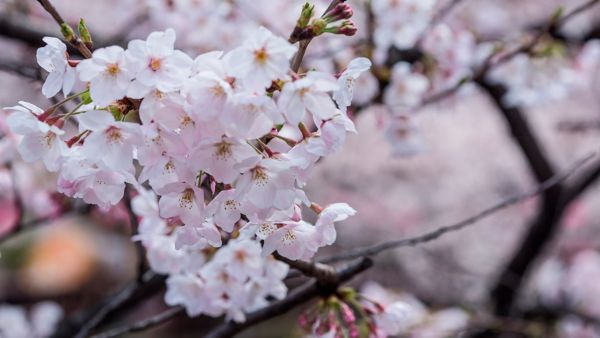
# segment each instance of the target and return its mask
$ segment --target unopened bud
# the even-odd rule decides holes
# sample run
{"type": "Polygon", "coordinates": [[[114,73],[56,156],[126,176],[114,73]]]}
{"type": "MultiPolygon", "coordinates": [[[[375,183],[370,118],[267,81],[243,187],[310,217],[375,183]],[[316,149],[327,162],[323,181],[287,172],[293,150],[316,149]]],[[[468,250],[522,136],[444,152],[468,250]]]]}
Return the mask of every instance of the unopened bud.
{"type": "Polygon", "coordinates": [[[329,23],[351,18],[353,15],[353,11],[351,7],[346,3],[339,3],[332,9],[324,15],[324,19],[329,23]]]}
{"type": "Polygon", "coordinates": [[[356,317],[353,310],[345,303],[341,302],[340,305],[340,312],[342,316],[342,318],[346,324],[351,324],[355,323],[356,319],[356,317]]]}
{"type": "Polygon", "coordinates": [[[357,30],[357,29],[353,22],[349,20],[346,20],[342,22],[342,24],[339,29],[339,33],[337,34],[342,34],[348,36],[352,36],[356,34],[357,30]]]}
{"type": "Polygon", "coordinates": [[[358,326],[354,323],[350,324],[348,329],[349,333],[349,338],[359,338],[360,336],[360,332],[358,326]]]}
{"type": "Polygon", "coordinates": [[[68,24],[64,23],[63,22],[60,26],[61,32],[63,36],[68,42],[72,42],[76,40],[76,38],[75,34],[73,30],[68,24]]]}
{"type": "Polygon", "coordinates": [[[91,35],[83,19],[84,18],[81,18],[78,27],[78,31],[81,38],[81,39],[88,48],[91,49],[93,48],[93,43],[91,35]]]}
{"type": "Polygon", "coordinates": [[[297,22],[297,27],[302,28],[306,28],[308,24],[312,18],[314,13],[314,5],[312,5],[307,2],[308,3],[305,3],[303,7],[299,18],[297,22]]]}

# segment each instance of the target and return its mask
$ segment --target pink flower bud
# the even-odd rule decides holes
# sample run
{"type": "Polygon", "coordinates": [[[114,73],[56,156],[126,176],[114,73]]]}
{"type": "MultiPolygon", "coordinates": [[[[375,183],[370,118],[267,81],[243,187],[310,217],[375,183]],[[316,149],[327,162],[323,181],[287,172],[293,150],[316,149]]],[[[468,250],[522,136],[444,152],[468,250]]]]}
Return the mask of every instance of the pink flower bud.
{"type": "Polygon", "coordinates": [[[352,36],[356,34],[357,30],[357,29],[353,22],[348,20],[347,20],[343,22],[341,27],[339,29],[339,33],[337,34],[342,34],[348,36],[352,36]]]}
{"type": "Polygon", "coordinates": [[[354,324],[356,320],[356,317],[352,309],[345,303],[341,303],[341,312],[340,310],[343,319],[346,324],[354,324]]]}
{"type": "Polygon", "coordinates": [[[329,23],[337,21],[351,18],[353,15],[353,11],[351,7],[346,3],[339,3],[331,10],[325,14],[324,19],[329,23]]]}

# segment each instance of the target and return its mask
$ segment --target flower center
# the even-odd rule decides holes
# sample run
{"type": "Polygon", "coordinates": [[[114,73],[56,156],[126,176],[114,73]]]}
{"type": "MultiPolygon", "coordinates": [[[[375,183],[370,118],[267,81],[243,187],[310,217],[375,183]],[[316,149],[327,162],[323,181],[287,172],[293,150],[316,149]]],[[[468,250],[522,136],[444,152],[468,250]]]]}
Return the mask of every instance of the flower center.
{"type": "Polygon", "coordinates": [[[237,201],[233,200],[229,199],[231,200],[226,200],[224,203],[224,209],[228,211],[231,210],[237,210],[238,206],[240,205],[237,201]]]}
{"type": "Polygon", "coordinates": [[[151,58],[149,65],[149,66],[153,71],[157,71],[161,68],[162,64],[162,60],[160,59],[155,58],[151,58]]]}
{"type": "Polygon", "coordinates": [[[184,115],[181,120],[180,128],[185,128],[189,126],[194,124],[194,122],[189,115],[184,115]]]}
{"type": "Polygon", "coordinates": [[[112,126],[108,128],[106,132],[105,132],[108,143],[121,143],[123,139],[123,137],[122,133],[120,129],[113,126],[112,126]]]}
{"type": "Polygon", "coordinates": [[[112,76],[116,76],[120,71],[118,64],[114,63],[113,63],[106,66],[106,73],[107,73],[112,76]]]}
{"type": "Polygon", "coordinates": [[[175,167],[174,163],[170,160],[165,164],[164,168],[167,173],[173,173],[175,168],[175,167]]]}
{"type": "Polygon", "coordinates": [[[263,239],[267,237],[271,234],[276,230],[276,226],[274,224],[270,223],[264,223],[260,225],[257,231],[258,235],[258,237],[263,239]]]}
{"type": "Polygon", "coordinates": [[[267,61],[268,57],[268,53],[267,53],[265,48],[264,47],[254,52],[256,61],[261,64],[265,64],[267,61]]]}
{"type": "Polygon", "coordinates": [[[295,241],[296,237],[295,233],[290,230],[288,230],[281,238],[283,245],[288,245],[292,244],[295,241]]]}
{"type": "Polygon", "coordinates": [[[218,159],[222,160],[226,160],[232,156],[231,145],[231,144],[225,141],[222,141],[222,142],[215,144],[215,155],[218,159]]]}
{"type": "Polygon", "coordinates": [[[257,185],[261,186],[265,186],[268,182],[269,177],[265,169],[261,167],[257,167],[253,169],[252,170],[252,179],[255,183],[257,185]]]}
{"type": "Polygon", "coordinates": [[[194,191],[191,189],[186,189],[181,195],[179,199],[179,207],[182,208],[186,208],[190,210],[192,209],[194,195],[194,191]]]}

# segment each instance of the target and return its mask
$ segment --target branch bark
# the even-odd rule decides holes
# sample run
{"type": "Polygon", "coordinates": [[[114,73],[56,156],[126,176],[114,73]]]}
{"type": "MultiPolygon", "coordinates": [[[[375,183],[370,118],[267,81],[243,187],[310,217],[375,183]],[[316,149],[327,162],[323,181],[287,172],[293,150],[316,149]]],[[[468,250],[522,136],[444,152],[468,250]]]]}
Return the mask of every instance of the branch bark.
{"type": "MultiPolygon", "coordinates": [[[[515,253],[501,273],[499,278],[491,292],[491,297],[495,307],[495,314],[501,316],[508,316],[513,314],[516,297],[532,265],[539,256],[546,245],[554,236],[564,212],[569,203],[576,198],[600,176],[600,172],[593,172],[585,177],[579,187],[570,189],[564,184],[558,184],[543,193],[541,205],[537,214],[532,221],[528,231],[515,253]]],[[[526,159],[530,169],[538,182],[546,180],[554,175],[555,171],[524,115],[520,108],[505,106],[503,99],[507,90],[503,85],[491,83],[482,77],[477,83],[490,97],[506,121],[516,142],[526,159]]]]}
{"type": "Polygon", "coordinates": [[[488,208],[481,211],[470,217],[452,225],[444,226],[418,236],[385,242],[349,251],[348,252],[321,259],[320,262],[325,263],[332,263],[367,256],[374,256],[384,251],[409,246],[414,246],[432,241],[439,238],[448,233],[454,232],[475,224],[482,219],[506,208],[536,196],[556,186],[575,173],[580,168],[591,160],[596,155],[589,155],[576,162],[567,170],[548,179],[527,192],[510,197],[488,208]]]}
{"type": "MultiPolygon", "coordinates": [[[[68,25],[49,0],[37,0],[41,5],[53,18],[59,26],[68,25]]],[[[92,53],[90,50],[76,34],[73,34],[73,37],[68,42],[76,48],[81,54],[85,58],[92,58],[92,53]]]]}

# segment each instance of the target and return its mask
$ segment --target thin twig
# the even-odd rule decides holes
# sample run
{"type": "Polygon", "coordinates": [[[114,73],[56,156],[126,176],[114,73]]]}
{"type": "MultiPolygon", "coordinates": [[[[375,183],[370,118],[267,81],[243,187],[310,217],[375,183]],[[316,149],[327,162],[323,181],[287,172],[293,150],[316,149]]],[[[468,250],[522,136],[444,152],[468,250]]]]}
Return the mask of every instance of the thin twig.
{"type": "Polygon", "coordinates": [[[110,298],[106,305],[99,309],[94,315],[94,316],[84,323],[80,329],[74,337],[77,338],[83,338],[87,337],[90,331],[92,330],[102,322],[106,316],[116,309],[124,302],[131,297],[131,296],[140,284],[136,281],[132,282],[120,291],[110,298]]]}
{"type": "Polygon", "coordinates": [[[559,18],[557,22],[557,26],[562,26],[566,22],[583,12],[586,11],[594,6],[599,3],[600,3],[600,0],[593,0],[586,2],[577,7],[572,10],[567,14],[559,18]]]}
{"type": "MultiPolygon", "coordinates": [[[[299,70],[301,65],[307,49],[312,39],[300,40],[298,50],[291,63],[291,70],[297,73],[299,70]]],[[[324,12],[322,16],[326,13],[332,9],[338,4],[345,0],[333,0],[328,7],[324,12]]]]}
{"type": "Polygon", "coordinates": [[[418,245],[434,240],[448,233],[457,231],[474,224],[484,218],[508,207],[519,203],[536,196],[562,182],[595,156],[595,154],[591,154],[576,162],[567,170],[550,178],[527,192],[510,197],[490,207],[485,209],[470,217],[452,225],[443,226],[427,233],[414,237],[384,242],[379,244],[368,246],[323,259],[318,260],[323,263],[332,263],[367,256],[374,256],[384,251],[401,247],[418,245]]]}
{"type": "MultiPolygon", "coordinates": [[[[53,18],[58,24],[60,26],[66,25],[66,23],[56,9],[49,0],[37,0],[42,6],[53,18]]],[[[83,57],[88,58],[92,58],[92,53],[90,50],[83,42],[79,37],[73,34],[73,38],[68,41],[71,44],[80,52],[83,57]]]]}

